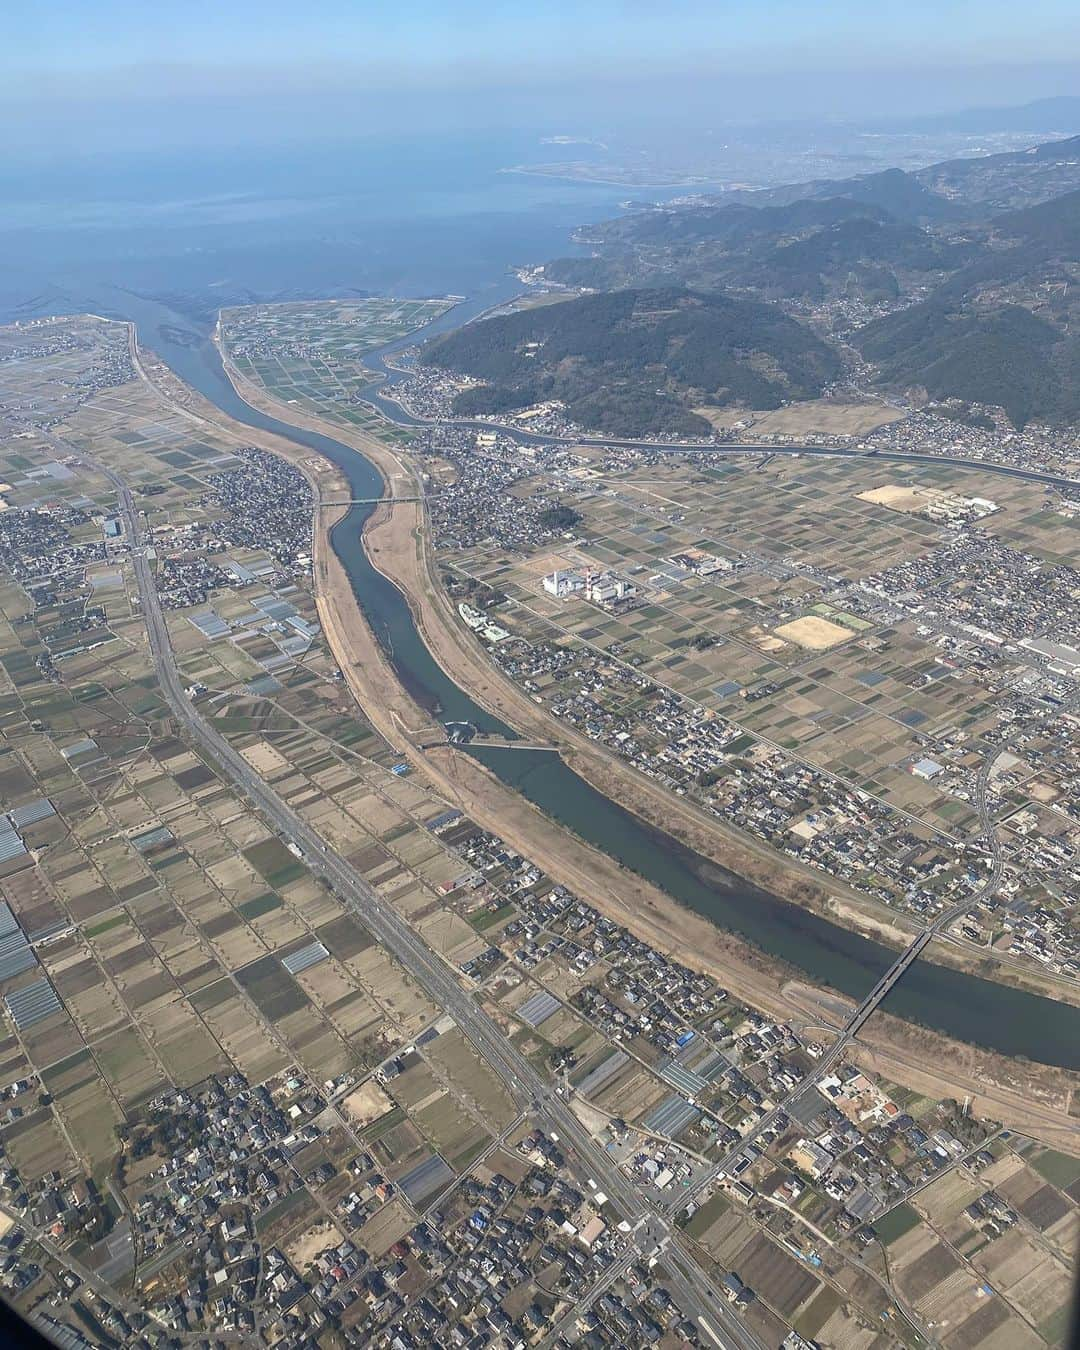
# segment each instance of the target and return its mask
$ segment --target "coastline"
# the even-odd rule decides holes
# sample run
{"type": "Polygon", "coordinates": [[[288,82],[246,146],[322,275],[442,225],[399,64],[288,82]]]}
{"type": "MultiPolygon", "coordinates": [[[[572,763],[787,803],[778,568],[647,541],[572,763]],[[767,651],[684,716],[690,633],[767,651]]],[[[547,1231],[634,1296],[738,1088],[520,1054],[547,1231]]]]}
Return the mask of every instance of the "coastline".
{"type": "MultiPolygon", "coordinates": [[[[783,964],[689,909],[555,823],[469,757],[442,745],[424,750],[414,739],[442,733],[442,727],[407,694],[370,628],[330,542],[330,531],[346,508],[318,513],[315,548],[318,610],[329,643],[354,697],[373,726],[425,774],[439,793],[570,888],[580,892],[605,913],[674,958],[715,975],[741,999],[771,1015],[808,1023],[807,983],[783,964]]],[[[1080,1080],[1064,1069],[1019,1062],[880,1012],[861,1034],[853,1054],[895,1081],[931,1084],[940,1097],[963,1091],[991,1115],[1076,1148],[1076,1123],[1069,1110],[1080,1080]]],[[[405,578],[416,575],[424,553],[420,504],[400,501],[380,505],[363,532],[373,565],[402,591],[427,642],[432,611],[415,597],[405,578]]],[[[287,408],[238,377],[227,361],[224,365],[238,395],[254,409],[332,436],[372,458],[395,495],[414,478],[386,446],[351,429],[345,431],[291,406],[287,408]]],[[[835,1027],[838,1022],[813,1004],[812,1024],[835,1027]]],[[[492,709],[502,713],[508,704],[500,697],[492,709]]],[[[505,717],[521,731],[511,709],[505,717]]]]}
{"type": "MultiPolygon", "coordinates": [[[[564,172],[554,172],[544,168],[524,165],[512,165],[497,171],[504,174],[517,174],[579,184],[592,184],[615,187],[632,191],[653,189],[663,191],[690,189],[722,191],[726,190],[722,184],[718,185],[715,180],[691,177],[677,178],[664,181],[651,181],[629,182],[621,178],[609,178],[594,174],[576,174],[564,172]]],[[[740,191],[751,191],[763,189],[741,188],[740,191]]]]}

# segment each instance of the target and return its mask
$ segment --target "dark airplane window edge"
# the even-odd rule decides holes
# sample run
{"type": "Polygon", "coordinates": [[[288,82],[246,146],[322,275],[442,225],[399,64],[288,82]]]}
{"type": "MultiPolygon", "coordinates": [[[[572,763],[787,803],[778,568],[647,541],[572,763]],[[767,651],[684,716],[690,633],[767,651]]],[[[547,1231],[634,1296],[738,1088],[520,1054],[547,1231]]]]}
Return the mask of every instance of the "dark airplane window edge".
{"type": "Polygon", "coordinates": [[[0,1345],[6,1350],[10,1347],[16,1347],[21,1350],[56,1350],[56,1343],[34,1327],[0,1295],[0,1345]]]}

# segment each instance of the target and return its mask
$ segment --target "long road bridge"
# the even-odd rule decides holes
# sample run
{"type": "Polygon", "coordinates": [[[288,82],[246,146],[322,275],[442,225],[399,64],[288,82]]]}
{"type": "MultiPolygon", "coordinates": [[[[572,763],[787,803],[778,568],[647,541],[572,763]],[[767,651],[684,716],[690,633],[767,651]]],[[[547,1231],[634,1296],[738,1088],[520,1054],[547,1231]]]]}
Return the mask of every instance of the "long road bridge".
{"type": "Polygon", "coordinates": [[[324,499],[317,502],[317,507],[325,509],[331,507],[417,502],[426,501],[443,494],[437,493],[425,493],[427,494],[397,495],[340,499],[324,499]]]}
{"type": "Polygon", "coordinates": [[[883,974],[863,1000],[852,1010],[836,1039],[810,1072],[757,1123],[752,1133],[741,1138],[689,1191],[685,1191],[670,1204],[671,1213],[693,1201],[731,1166],[743,1151],[774,1123],[802,1093],[818,1083],[841,1058],[871,1016],[935,937],[947,929],[952,922],[980,902],[991,898],[1000,887],[1004,871],[1004,858],[1001,842],[993,821],[988,799],[988,787],[993,768],[1001,752],[1000,748],[986,755],[977,780],[975,803],[979,815],[982,835],[987,844],[990,869],[979,888],[965,899],[942,913],[916,936],[883,974]]]}

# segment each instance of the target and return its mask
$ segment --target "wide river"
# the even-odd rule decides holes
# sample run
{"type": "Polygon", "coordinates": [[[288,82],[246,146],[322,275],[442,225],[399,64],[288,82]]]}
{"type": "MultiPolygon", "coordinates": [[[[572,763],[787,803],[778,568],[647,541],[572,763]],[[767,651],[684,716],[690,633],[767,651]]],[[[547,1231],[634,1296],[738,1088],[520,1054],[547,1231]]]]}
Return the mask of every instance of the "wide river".
{"type": "MultiPolygon", "coordinates": [[[[895,953],[752,886],[663,835],[592,788],[554,753],[511,748],[476,748],[471,751],[503,781],[589,842],[695,911],[787,963],[813,983],[827,985],[859,1000],[894,959],[895,953]]],[[[1080,1070],[1080,1009],[919,960],[885,1001],[888,1012],[1006,1054],[1080,1070]]],[[[373,506],[354,506],[332,531],[332,545],[345,566],[358,601],[406,687],[445,720],[470,721],[481,730],[513,735],[510,729],[483,709],[441,669],[422,642],[402,593],[373,568],[362,545],[362,528],[373,506]]],[[[137,322],[142,342],[157,351],[179,375],[236,421],[282,435],[329,458],[345,472],[355,498],[378,497],[384,489],[379,472],[363,455],[333,438],[296,427],[254,410],[237,395],[225,373],[217,349],[199,326],[157,304],[129,296],[123,308],[137,322]]],[[[481,304],[463,304],[437,321],[437,327],[450,327],[472,316],[481,304]]],[[[487,293],[485,307],[500,297],[487,293]]]]}

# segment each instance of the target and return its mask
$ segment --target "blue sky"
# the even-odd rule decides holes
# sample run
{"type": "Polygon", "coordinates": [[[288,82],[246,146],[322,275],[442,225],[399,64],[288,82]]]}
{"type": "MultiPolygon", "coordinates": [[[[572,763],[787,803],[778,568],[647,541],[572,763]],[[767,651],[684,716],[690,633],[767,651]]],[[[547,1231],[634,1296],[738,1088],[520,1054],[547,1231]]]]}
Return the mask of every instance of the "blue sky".
{"type": "Polygon", "coordinates": [[[289,87],[325,87],[359,77],[376,84],[416,81],[464,82],[509,76],[540,82],[595,75],[605,79],[653,74],[733,74],[801,69],[837,71],[870,65],[891,68],[924,64],[951,66],[1072,61],[1080,52],[1080,7],[1072,0],[975,0],[577,0],[519,0],[502,4],[460,0],[306,0],[52,0],[8,7],[0,71],[9,93],[54,87],[58,79],[79,90],[220,87],[225,80],[254,86],[269,73],[289,87]]]}

